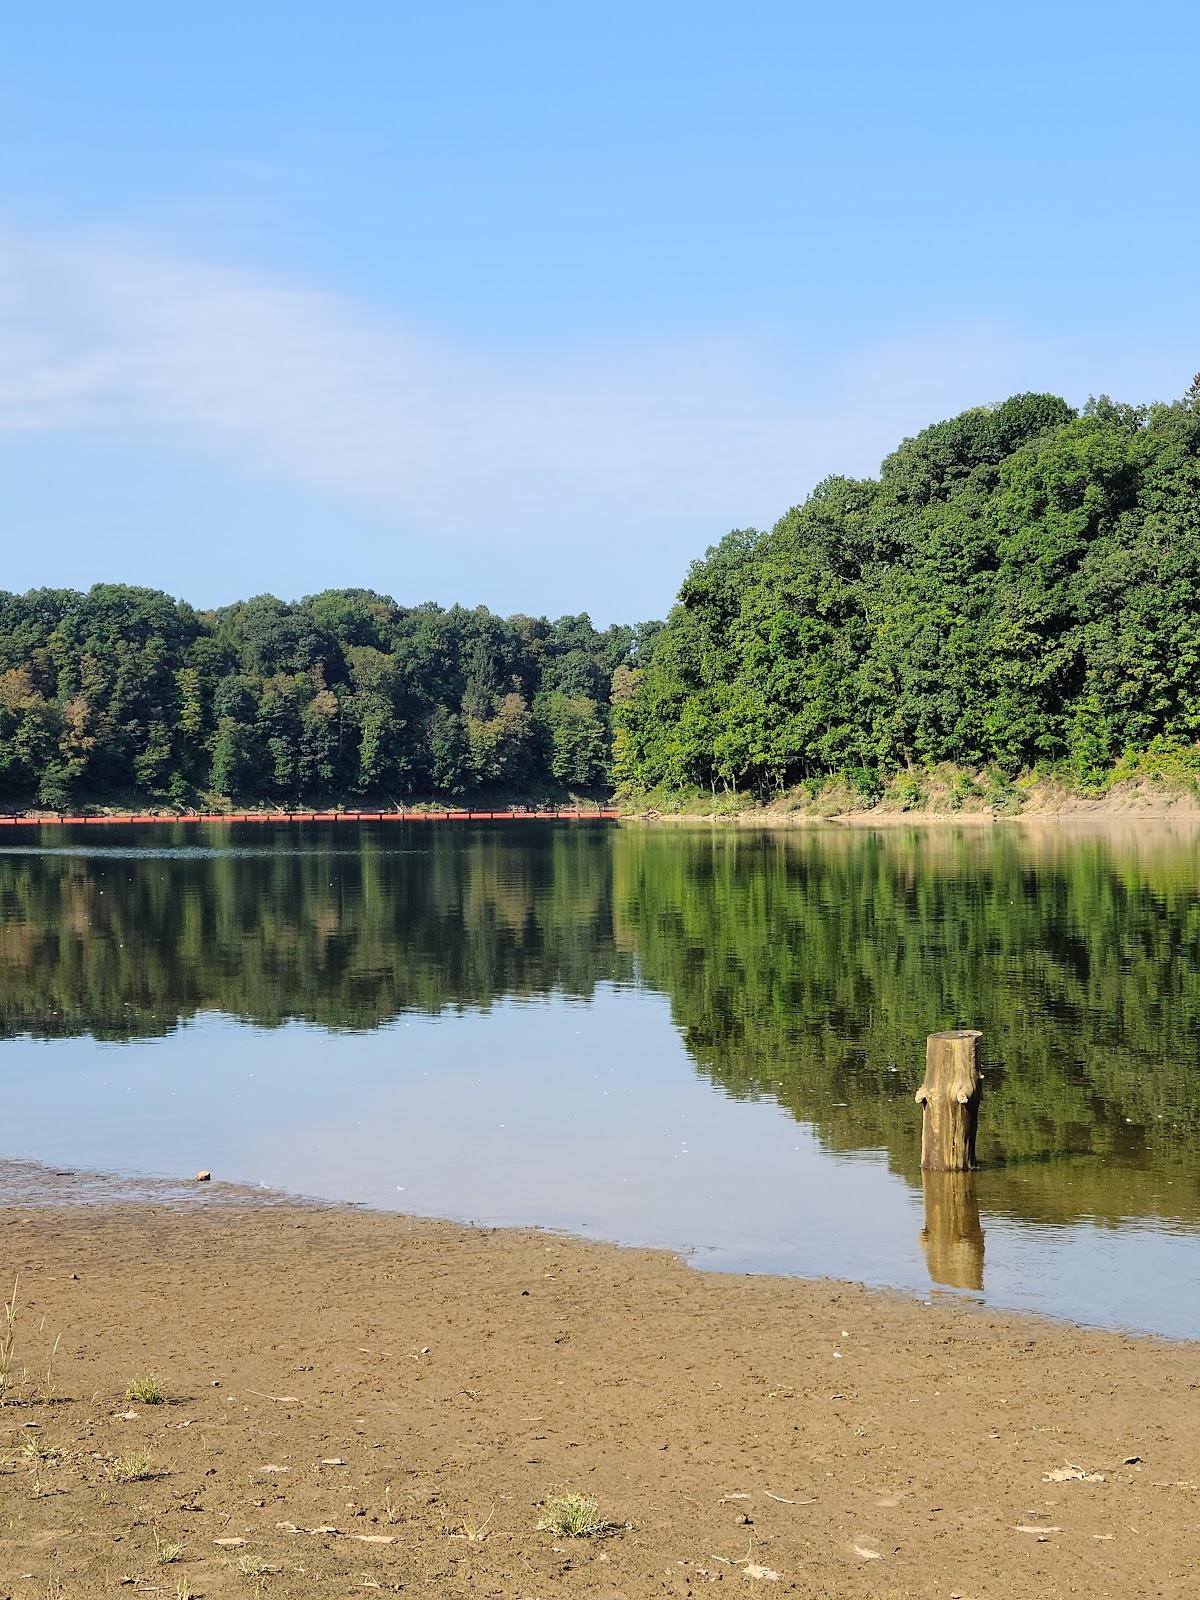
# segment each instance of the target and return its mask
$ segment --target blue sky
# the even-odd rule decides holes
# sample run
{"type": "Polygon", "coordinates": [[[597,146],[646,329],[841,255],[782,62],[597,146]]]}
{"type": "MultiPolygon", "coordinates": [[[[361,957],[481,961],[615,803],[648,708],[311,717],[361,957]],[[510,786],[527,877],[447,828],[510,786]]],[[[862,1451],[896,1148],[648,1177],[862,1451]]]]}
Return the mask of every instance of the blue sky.
{"type": "Polygon", "coordinates": [[[1185,4],[874,4],[542,3],[166,5],[105,0],[104,6],[10,8],[0,62],[0,471],[7,534],[0,583],[9,588],[115,579],[152,584],[206,605],[269,589],[288,597],[336,584],[548,614],[589,610],[599,622],[664,613],[689,560],[733,525],[767,525],[829,471],[869,472],[902,435],[965,406],[1031,387],[1143,400],[1180,394],[1200,362],[1195,77],[1200,14],[1185,4]]]}

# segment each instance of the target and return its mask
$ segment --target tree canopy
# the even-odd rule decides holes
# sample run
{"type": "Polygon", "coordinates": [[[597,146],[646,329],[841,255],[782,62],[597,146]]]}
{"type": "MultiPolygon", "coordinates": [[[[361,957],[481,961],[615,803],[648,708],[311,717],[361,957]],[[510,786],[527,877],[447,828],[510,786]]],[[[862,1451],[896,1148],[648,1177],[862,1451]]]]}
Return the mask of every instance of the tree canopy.
{"type": "Polygon", "coordinates": [[[432,794],[464,797],[485,789],[590,789],[609,784],[610,701],[614,676],[629,675],[648,650],[656,625],[594,628],[588,616],[500,618],[484,608],[404,607],[369,590],[329,591],[289,604],[267,594],[205,614],[152,590],[99,584],[86,593],[45,589],[21,596],[0,592],[0,793],[53,806],[132,793],[185,803],[200,793],[283,802],[305,795],[432,794]]]}
{"type": "Polygon", "coordinates": [[[643,789],[723,788],[769,795],[797,782],[841,772],[870,792],[890,773],[921,763],[953,762],[1008,772],[1054,762],[1086,785],[1128,750],[1196,742],[1200,729],[1200,378],[1181,402],[1144,408],[1096,399],[1078,413],[1054,395],[1023,394],[928,427],[885,459],[878,479],[828,478],[769,531],[735,530],[692,566],[649,662],[617,709],[617,770],[626,785],[643,789]]]}
{"type": "Polygon", "coordinates": [[[327,591],[290,604],[266,594],[205,614],[154,591],[117,585],[0,595],[0,794],[52,806],[133,793],[184,803],[202,794],[282,802],[316,795],[444,795],[623,786],[629,791],[731,791],[763,797],[839,774],[870,798],[898,771],[943,762],[1006,776],[1047,765],[1087,788],[1132,752],[1191,750],[1200,742],[1200,376],[1179,402],[1139,408],[1100,397],[1077,412],[1056,395],[1022,394],[933,425],[901,443],[873,478],[828,477],[769,531],[735,529],[690,568],[667,622],[596,629],[587,616],[502,618],[483,608],[405,606],[368,590],[327,591]]]}

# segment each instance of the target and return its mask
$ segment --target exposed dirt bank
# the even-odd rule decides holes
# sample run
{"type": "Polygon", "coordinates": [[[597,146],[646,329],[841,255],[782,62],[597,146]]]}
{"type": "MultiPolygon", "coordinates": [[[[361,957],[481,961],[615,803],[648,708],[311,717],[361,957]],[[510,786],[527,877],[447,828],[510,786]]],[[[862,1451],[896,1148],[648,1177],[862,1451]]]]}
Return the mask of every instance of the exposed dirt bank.
{"type": "MultiPolygon", "coordinates": [[[[769,805],[727,803],[707,809],[702,801],[656,803],[608,795],[553,797],[512,796],[476,797],[468,805],[435,799],[408,800],[401,811],[390,798],[371,801],[354,797],[307,805],[292,813],[275,804],[241,803],[231,810],[226,802],[213,812],[174,813],[135,798],[121,805],[98,800],[80,804],[79,816],[95,821],[236,821],[244,817],[261,821],[318,820],[437,815],[486,819],[496,816],[535,818],[574,814],[619,816],[622,821],[685,824],[718,822],[753,828],[806,827],[831,824],[871,827],[921,824],[992,825],[1013,821],[1115,817],[1152,821],[1172,818],[1200,820],[1200,793],[1194,784],[1140,778],[1117,783],[1103,794],[1082,794],[1054,781],[1027,777],[1016,780],[1003,803],[988,804],[979,785],[974,783],[967,798],[952,799],[954,786],[937,773],[926,777],[918,802],[902,801],[895,783],[877,804],[863,805],[848,787],[835,783],[812,800],[795,793],[769,805]]],[[[0,821],[61,822],[62,815],[30,805],[0,812],[0,821]]]]}
{"type": "Polygon", "coordinates": [[[0,1271],[20,1274],[15,1358],[37,1388],[54,1335],[61,1333],[54,1380],[61,1398],[0,1406],[0,1596],[36,1600],[117,1594],[314,1597],[396,1592],[416,1597],[788,1593],[811,1597],[925,1597],[1194,1596],[1200,1579],[1200,1394],[1196,1347],[1102,1334],[831,1284],[699,1274],[660,1254],[333,1209],[252,1205],[213,1189],[184,1208],[152,1202],[0,1209],[0,1271]],[[538,1529],[545,1495],[566,1489],[593,1496],[616,1526],[603,1538],[569,1540],[538,1529]],[[162,1375],[167,1404],[128,1402],[125,1386],[147,1372],[162,1375]],[[118,1482],[121,1461],[155,1476],[118,1482]]]}
{"type": "Polygon", "coordinates": [[[718,822],[753,828],[807,827],[834,824],[857,827],[877,827],[927,825],[989,826],[1028,822],[1097,820],[1200,821],[1200,801],[1194,791],[1143,781],[1118,786],[1101,796],[1076,794],[1051,784],[1024,785],[1012,802],[996,808],[977,801],[950,808],[935,790],[928,802],[907,807],[890,800],[868,807],[855,805],[849,797],[833,796],[807,807],[793,803],[706,810],[626,809],[622,819],[671,824],[718,822]]]}

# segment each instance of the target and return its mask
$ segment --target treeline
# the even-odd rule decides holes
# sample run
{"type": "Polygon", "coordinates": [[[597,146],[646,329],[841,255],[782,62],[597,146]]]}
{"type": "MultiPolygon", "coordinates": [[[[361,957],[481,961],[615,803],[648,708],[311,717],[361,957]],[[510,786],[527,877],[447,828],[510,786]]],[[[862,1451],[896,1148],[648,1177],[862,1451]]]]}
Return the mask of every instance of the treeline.
{"type": "Polygon", "coordinates": [[[1200,376],[1181,402],[1144,408],[1095,399],[1079,413],[1053,395],[1024,394],[929,427],[884,460],[878,480],[830,477],[768,532],[734,531],[693,565],[636,690],[618,717],[616,773],[629,789],[739,791],[764,797],[843,774],[866,800],[877,797],[890,774],[943,762],[1005,774],[1047,766],[1083,787],[1097,784],[1128,753],[1193,746],[1200,737],[1200,376]]]}
{"type": "Polygon", "coordinates": [[[409,608],[367,590],[329,591],[289,604],[267,595],[205,613],[153,590],[100,584],[85,594],[61,589],[0,595],[0,796],[54,807],[134,793],[184,805],[203,794],[285,802],[307,795],[470,795],[480,790],[584,789],[610,783],[611,702],[631,692],[633,674],[648,650],[657,625],[594,627],[586,615],[549,620],[428,604],[409,608]]]}
{"type": "Polygon", "coordinates": [[[484,609],[405,607],[367,590],[329,591],[290,605],[267,595],[205,614],[154,591],[112,585],[0,595],[0,801],[34,799],[46,806],[136,794],[186,805],[202,795],[284,802],[323,795],[460,796],[622,786],[627,792],[776,794],[842,777],[868,802],[896,778],[942,762],[992,774],[993,789],[1021,771],[1051,769],[1077,787],[1096,787],[1136,754],[1200,769],[1200,376],[1180,402],[1144,408],[1096,399],[1078,413],[1055,395],[1024,394],[929,427],[888,456],[877,479],[829,478],[769,531],[735,530],[692,566],[667,623],[594,629],[588,617],[502,619],[484,609]]]}

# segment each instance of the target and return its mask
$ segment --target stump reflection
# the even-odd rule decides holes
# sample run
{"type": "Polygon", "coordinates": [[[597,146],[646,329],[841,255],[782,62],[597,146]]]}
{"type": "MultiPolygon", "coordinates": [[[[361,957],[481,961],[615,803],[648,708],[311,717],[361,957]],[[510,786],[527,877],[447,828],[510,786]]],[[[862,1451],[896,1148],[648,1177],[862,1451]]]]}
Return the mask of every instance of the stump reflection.
{"type": "Polygon", "coordinates": [[[933,1283],[961,1289],[978,1290],[983,1289],[984,1239],[975,1190],[975,1178],[972,1172],[922,1172],[925,1213],[925,1226],[920,1237],[933,1283]]]}

